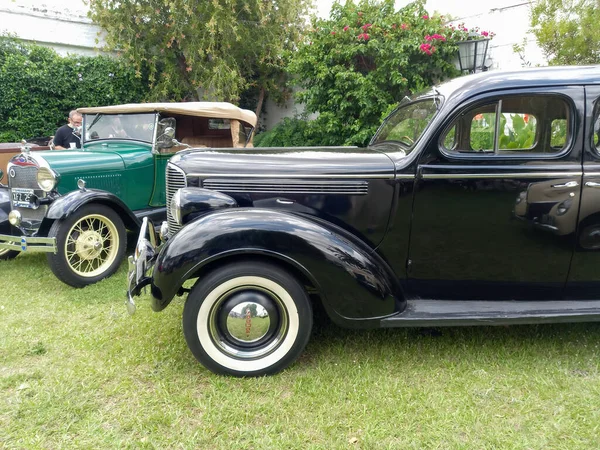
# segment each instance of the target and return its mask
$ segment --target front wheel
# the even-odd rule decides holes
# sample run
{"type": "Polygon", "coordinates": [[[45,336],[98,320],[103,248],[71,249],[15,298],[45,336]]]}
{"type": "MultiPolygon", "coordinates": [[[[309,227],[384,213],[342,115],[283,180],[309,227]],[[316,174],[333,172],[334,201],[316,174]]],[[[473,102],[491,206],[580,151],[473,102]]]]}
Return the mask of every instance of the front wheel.
{"type": "Polygon", "coordinates": [[[183,313],[183,330],[188,346],[196,358],[207,368],[215,373],[239,376],[258,376],[276,373],[293,363],[299,356],[309,340],[313,321],[310,301],[303,287],[287,272],[269,264],[261,263],[241,262],[227,265],[212,272],[196,284],[188,296],[183,313]]]}
{"type": "Polygon", "coordinates": [[[55,237],[57,245],[57,254],[47,254],[48,261],[53,272],[61,281],[74,287],[83,287],[97,282],[113,274],[118,268],[124,256],[126,245],[126,230],[122,220],[115,211],[106,206],[98,204],[89,204],[78,210],[68,218],[54,222],[49,232],[49,237],[55,237]]]}
{"type": "Polygon", "coordinates": [[[5,249],[0,249],[0,261],[3,260],[9,260],[15,258],[19,253],[19,252],[11,250],[5,249]]]}

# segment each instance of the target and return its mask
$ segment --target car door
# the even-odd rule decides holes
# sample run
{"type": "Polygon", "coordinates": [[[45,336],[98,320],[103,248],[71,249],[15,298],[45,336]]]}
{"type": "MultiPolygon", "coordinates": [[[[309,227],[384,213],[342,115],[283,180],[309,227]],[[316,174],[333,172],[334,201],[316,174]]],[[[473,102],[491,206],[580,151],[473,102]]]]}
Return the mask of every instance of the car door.
{"type": "Polygon", "coordinates": [[[600,233],[600,86],[587,86],[586,91],[586,119],[585,134],[583,146],[583,180],[580,211],[578,219],[578,223],[575,250],[566,291],[566,297],[570,299],[598,299],[600,286],[600,233]]]}
{"type": "Polygon", "coordinates": [[[584,90],[581,86],[545,89],[510,90],[478,96],[454,111],[445,122],[420,157],[415,188],[409,257],[408,285],[412,296],[439,299],[557,299],[562,297],[572,255],[582,176],[581,158],[584,90]]]}

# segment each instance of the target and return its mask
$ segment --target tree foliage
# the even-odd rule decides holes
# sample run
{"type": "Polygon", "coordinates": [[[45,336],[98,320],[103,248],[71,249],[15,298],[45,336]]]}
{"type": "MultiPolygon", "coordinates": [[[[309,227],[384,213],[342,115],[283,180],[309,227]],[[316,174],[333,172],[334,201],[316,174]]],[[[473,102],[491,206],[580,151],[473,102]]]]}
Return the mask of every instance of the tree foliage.
{"type": "Polygon", "coordinates": [[[283,50],[292,49],[299,37],[310,0],[281,0],[275,1],[255,0],[194,1],[180,0],[89,0],[91,18],[106,30],[108,47],[121,52],[140,75],[147,66],[152,100],[181,100],[198,98],[237,101],[242,93],[250,89],[277,97],[285,94],[283,50]]]}
{"type": "Polygon", "coordinates": [[[393,0],[361,0],[357,5],[350,0],[343,4],[337,2],[333,4],[329,20],[313,20],[312,30],[291,60],[290,71],[303,88],[298,95],[298,100],[306,104],[307,113],[319,113],[318,118],[311,124],[312,132],[321,136],[321,143],[325,145],[353,144],[364,145],[371,137],[384,116],[405,96],[425,88],[441,80],[458,75],[453,62],[457,52],[456,40],[467,38],[468,31],[462,25],[458,28],[443,25],[443,17],[429,15],[424,6],[424,1],[416,1],[396,11],[393,0]]]}
{"type": "Polygon", "coordinates": [[[532,31],[538,43],[546,57],[550,65],[573,65],[596,64],[600,61],[600,30],[598,23],[600,16],[600,3],[596,0],[539,0],[533,4],[531,12],[531,21],[532,31]]]}
{"type": "Polygon", "coordinates": [[[141,101],[147,93],[143,80],[135,77],[135,73],[123,61],[106,56],[87,57],[77,56],[60,57],[53,49],[36,45],[20,43],[8,36],[2,36],[0,40],[0,142],[18,142],[24,138],[53,135],[58,126],[65,124],[69,111],[78,107],[89,106],[98,106],[141,101]]]}

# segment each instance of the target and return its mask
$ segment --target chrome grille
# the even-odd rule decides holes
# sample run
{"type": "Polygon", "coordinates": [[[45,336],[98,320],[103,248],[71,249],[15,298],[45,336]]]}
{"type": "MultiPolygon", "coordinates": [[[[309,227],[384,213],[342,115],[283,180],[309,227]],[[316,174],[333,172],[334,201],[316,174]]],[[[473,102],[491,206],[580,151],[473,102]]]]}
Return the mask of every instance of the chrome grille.
{"type": "Polygon", "coordinates": [[[171,201],[174,194],[179,189],[187,186],[187,183],[185,173],[179,168],[168,162],[166,172],[166,196],[167,218],[169,226],[169,233],[171,237],[181,229],[181,227],[173,218],[171,214],[171,201]]]}
{"type": "Polygon", "coordinates": [[[292,194],[302,194],[321,195],[325,194],[346,195],[368,195],[368,182],[351,180],[345,181],[321,181],[299,180],[270,180],[242,179],[238,180],[218,179],[206,179],[202,184],[204,188],[225,192],[246,193],[292,194]]]}
{"type": "MultiPolygon", "coordinates": [[[[33,189],[35,195],[39,198],[44,198],[48,195],[44,191],[40,189],[37,180],[38,166],[27,166],[9,165],[9,173],[8,182],[9,190],[13,188],[22,188],[33,189]],[[9,175],[14,172],[14,177],[9,175]]],[[[22,219],[21,227],[33,233],[38,229],[42,221],[45,217],[48,209],[48,205],[43,205],[35,209],[31,208],[14,207],[11,195],[11,208],[20,212],[22,219]]]]}
{"type": "Polygon", "coordinates": [[[9,177],[9,187],[14,188],[22,188],[39,189],[37,181],[37,176],[38,168],[35,166],[25,166],[25,167],[13,165],[10,167],[14,171],[15,177],[9,177]]]}

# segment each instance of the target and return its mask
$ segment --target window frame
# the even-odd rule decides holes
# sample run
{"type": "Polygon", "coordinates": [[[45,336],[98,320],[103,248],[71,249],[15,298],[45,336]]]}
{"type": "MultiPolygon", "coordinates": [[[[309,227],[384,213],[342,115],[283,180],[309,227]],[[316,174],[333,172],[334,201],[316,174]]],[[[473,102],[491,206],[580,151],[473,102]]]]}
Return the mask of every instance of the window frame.
{"type": "MultiPolygon", "coordinates": [[[[436,139],[438,150],[447,159],[461,160],[536,160],[545,159],[550,160],[562,158],[573,150],[576,139],[576,124],[577,108],[572,97],[560,91],[560,85],[549,89],[543,88],[536,88],[525,90],[509,90],[489,93],[480,95],[460,104],[448,115],[448,119],[441,127],[442,131],[436,139]],[[551,97],[562,100],[567,107],[567,124],[569,132],[563,149],[555,153],[530,152],[525,150],[496,150],[498,143],[499,135],[497,131],[500,119],[500,114],[496,114],[496,124],[494,129],[495,137],[494,151],[483,152],[469,151],[461,152],[447,148],[444,144],[445,138],[461,115],[478,107],[486,105],[495,105],[498,112],[498,102],[509,97],[551,97]]],[[[539,138],[539,133],[536,129],[536,143],[539,138]]],[[[566,88],[576,88],[579,86],[562,86],[566,88]]],[[[536,117],[537,122],[542,122],[536,117]]],[[[596,151],[600,154],[600,148],[596,151]]]]}

